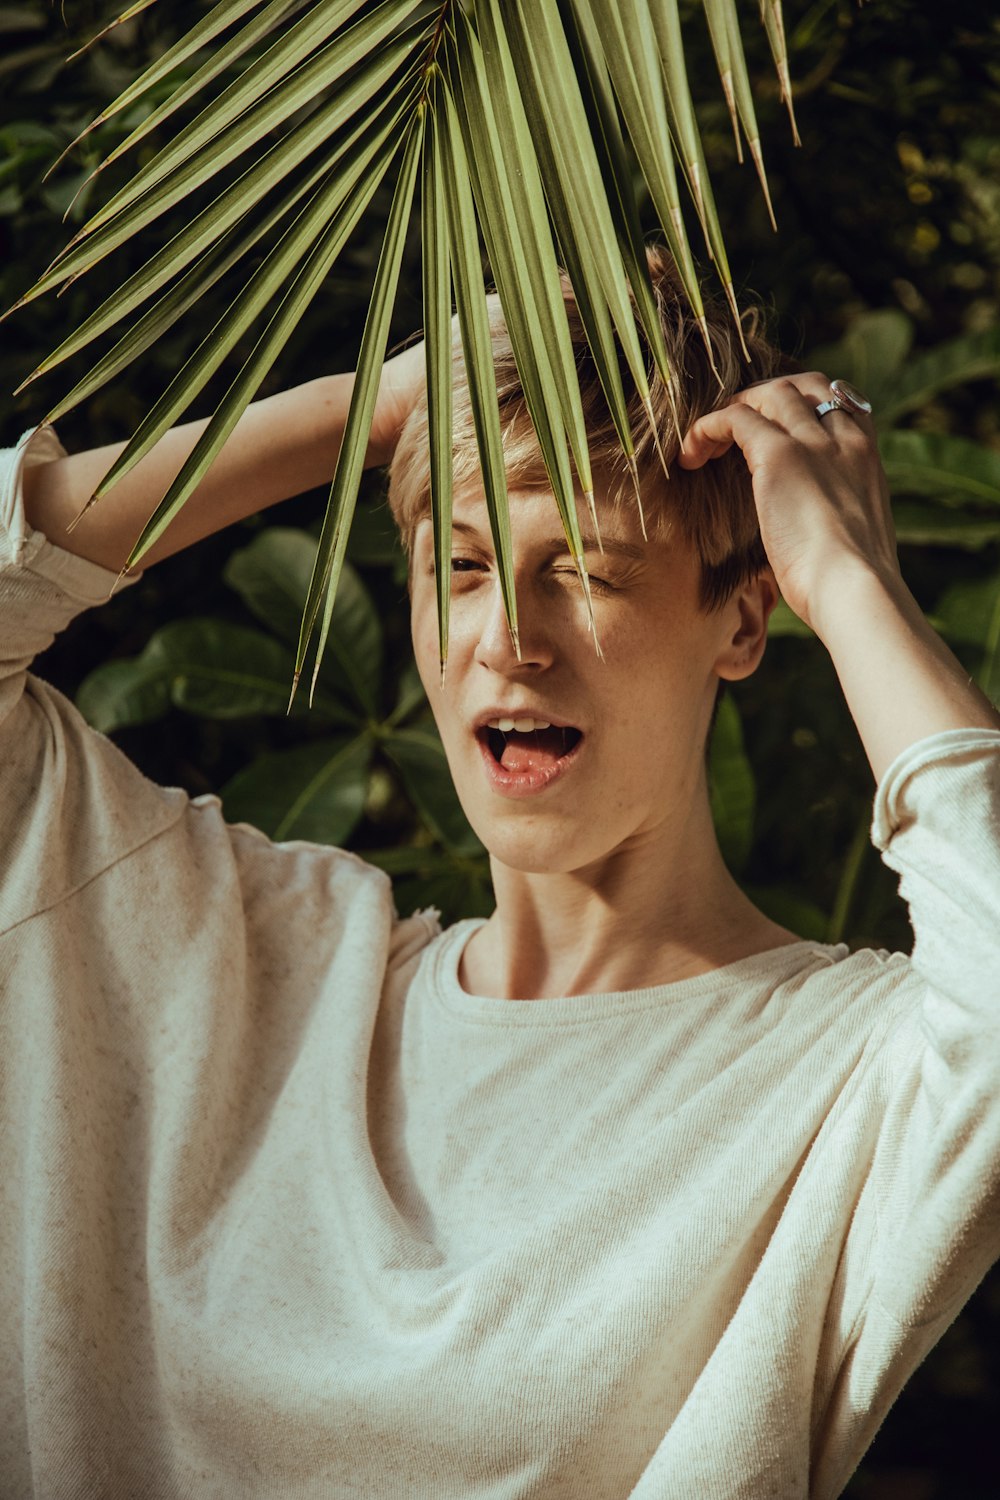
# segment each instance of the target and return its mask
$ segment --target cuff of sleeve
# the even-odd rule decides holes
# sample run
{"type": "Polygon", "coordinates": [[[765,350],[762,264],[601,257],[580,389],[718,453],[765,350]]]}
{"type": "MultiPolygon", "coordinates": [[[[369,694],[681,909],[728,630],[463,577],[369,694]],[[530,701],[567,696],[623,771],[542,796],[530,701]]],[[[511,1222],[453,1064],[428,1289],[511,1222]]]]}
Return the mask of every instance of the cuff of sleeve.
{"type": "Polygon", "coordinates": [[[871,841],[880,851],[884,851],[895,833],[907,819],[906,792],[912,777],[928,767],[965,762],[990,755],[1000,756],[1000,730],[972,728],[943,731],[909,745],[888,767],[876,791],[871,829],[871,841]]]}
{"type": "MultiPolygon", "coordinates": [[[[118,574],[54,544],[45,534],[30,527],[25,517],[23,498],[23,473],[26,468],[65,457],[66,453],[52,425],[43,424],[24,433],[13,450],[6,471],[0,466],[0,541],[5,541],[13,566],[27,568],[54,583],[65,593],[85,604],[96,604],[106,601],[118,583],[118,574]]],[[[127,587],[138,581],[143,574],[137,569],[121,579],[119,587],[127,587]]]]}

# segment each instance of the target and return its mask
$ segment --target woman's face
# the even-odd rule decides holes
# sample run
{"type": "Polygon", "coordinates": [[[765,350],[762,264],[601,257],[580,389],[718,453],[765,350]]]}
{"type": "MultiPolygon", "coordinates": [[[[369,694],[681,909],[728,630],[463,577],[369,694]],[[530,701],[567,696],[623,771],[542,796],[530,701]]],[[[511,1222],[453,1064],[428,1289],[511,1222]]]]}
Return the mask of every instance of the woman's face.
{"type": "Polygon", "coordinates": [[[768,608],[762,601],[760,620],[737,599],[710,615],[698,607],[698,556],[678,537],[643,540],[635,507],[598,506],[604,553],[585,529],[585,551],[601,653],[596,651],[583,592],[566,548],[553,498],[546,490],[513,491],[510,506],[521,656],[517,659],[505,619],[485,502],[477,493],[455,499],[451,615],[446,685],[440,683],[432,530],[429,517],[421,521],[415,535],[412,572],[412,631],[417,664],[437,722],[459,798],[470,822],[490,853],[511,868],[535,873],[579,870],[630,843],[655,835],[658,827],[689,808],[701,789],[704,744],[719,677],[745,676],[759,660],[768,608]]]}

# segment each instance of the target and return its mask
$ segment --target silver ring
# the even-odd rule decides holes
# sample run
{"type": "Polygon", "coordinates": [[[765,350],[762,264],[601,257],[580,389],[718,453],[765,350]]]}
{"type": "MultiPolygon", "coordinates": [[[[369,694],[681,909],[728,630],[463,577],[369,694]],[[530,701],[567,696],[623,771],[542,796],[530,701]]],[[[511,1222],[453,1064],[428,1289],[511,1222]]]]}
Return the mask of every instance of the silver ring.
{"type": "Polygon", "coordinates": [[[873,408],[867,398],[855,387],[848,382],[840,379],[833,379],[831,383],[832,398],[816,405],[815,411],[819,421],[831,411],[841,410],[853,415],[857,413],[871,414],[873,408]]]}

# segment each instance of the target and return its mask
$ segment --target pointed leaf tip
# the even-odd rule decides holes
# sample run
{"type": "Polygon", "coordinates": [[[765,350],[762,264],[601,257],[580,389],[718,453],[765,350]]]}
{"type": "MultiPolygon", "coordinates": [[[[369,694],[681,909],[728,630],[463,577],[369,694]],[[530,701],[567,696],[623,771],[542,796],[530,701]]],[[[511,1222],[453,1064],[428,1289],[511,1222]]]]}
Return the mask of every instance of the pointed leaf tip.
{"type": "Polygon", "coordinates": [[[641,530],[644,541],[648,541],[648,536],[640,487],[637,464],[634,454],[627,454],[626,459],[628,471],[632,480],[639,517],[641,530]]]}
{"type": "Polygon", "coordinates": [[[18,395],[28,387],[31,383],[37,379],[41,372],[41,368],[36,368],[33,372],[26,377],[16,388],[13,392],[14,397],[18,395]]]}
{"type": "Polygon", "coordinates": [[[772,230],[777,233],[777,225],[765,170],[761,145],[759,139],[754,139],[749,142],[749,147],[763,195],[772,230]]]}
{"type": "Polygon", "coordinates": [[[98,496],[95,492],[88,499],[84,505],[74,518],[68,523],[65,529],[68,534],[74,531],[76,527],[85,515],[97,501],[98,496]]]}

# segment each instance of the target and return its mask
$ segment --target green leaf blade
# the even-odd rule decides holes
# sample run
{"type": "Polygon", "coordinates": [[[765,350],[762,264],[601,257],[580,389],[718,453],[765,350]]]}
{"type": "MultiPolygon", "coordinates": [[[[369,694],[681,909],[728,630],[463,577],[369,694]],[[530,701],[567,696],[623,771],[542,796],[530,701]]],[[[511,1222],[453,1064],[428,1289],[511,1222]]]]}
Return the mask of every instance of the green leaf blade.
{"type": "Polygon", "coordinates": [[[433,93],[430,100],[423,144],[422,169],[423,298],[428,424],[430,487],[441,680],[445,677],[449,633],[453,489],[453,417],[451,303],[451,274],[446,201],[436,134],[440,126],[433,93]]]}
{"type": "Polygon", "coordinates": [[[445,202],[457,310],[474,424],[482,468],[483,483],[504,607],[514,646],[518,650],[516,596],[506,480],[487,304],[480,258],[478,229],[469,177],[469,167],[451,89],[441,87],[439,94],[445,124],[435,132],[435,148],[440,154],[439,177],[445,186],[445,202]]]}
{"type": "Polygon", "coordinates": [[[336,738],[309,743],[292,749],[268,752],[230,780],[220,793],[226,821],[250,823],[276,842],[299,840],[334,846],[344,845],[363,816],[372,748],[371,738],[366,734],[351,738],[336,738]]]}
{"type": "Polygon", "coordinates": [[[402,259],[406,231],[415,190],[426,111],[423,104],[407,130],[402,152],[402,162],[390,213],[363,336],[345,428],[319,544],[316,563],[304,611],[293,681],[293,697],[321,601],[325,609],[313,674],[313,690],[325,647],[372,422],[402,259]]]}

